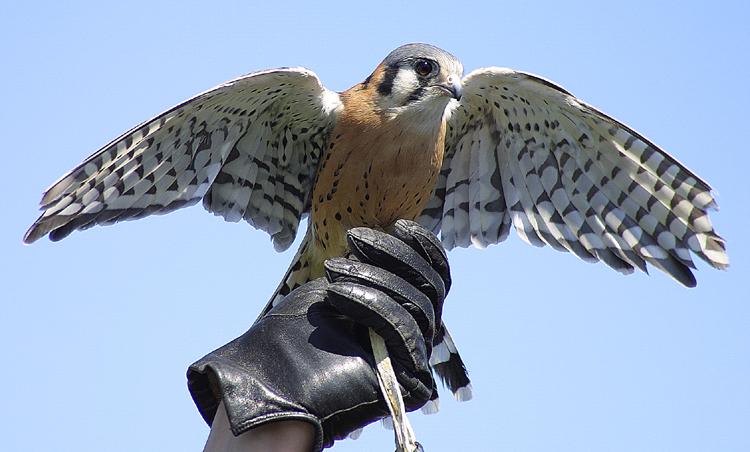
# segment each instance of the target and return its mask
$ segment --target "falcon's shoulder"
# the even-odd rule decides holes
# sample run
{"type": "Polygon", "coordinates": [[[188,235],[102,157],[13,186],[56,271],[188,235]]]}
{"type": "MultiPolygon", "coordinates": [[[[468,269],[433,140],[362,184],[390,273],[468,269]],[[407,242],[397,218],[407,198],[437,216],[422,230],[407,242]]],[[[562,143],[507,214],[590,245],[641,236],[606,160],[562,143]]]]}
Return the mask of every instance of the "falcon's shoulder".
{"type": "Polygon", "coordinates": [[[620,272],[630,273],[635,266],[645,271],[647,262],[663,270],[684,284],[694,286],[692,252],[719,269],[728,265],[724,241],[714,232],[707,211],[717,208],[709,185],[664,151],[633,129],[580,100],[558,85],[535,75],[503,68],[484,68],[471,73],[464,78],[464,97],[449,116],[445,158],[434,195],[420,219],[422,223],[440,233],[446,247],[477,245],[484,246],[505,240],[512,224],[524,240],[538,246],[549,245],[559,250],[571,252],[588,261],[603,261],[620,272]]]}
{"type": "Polygon", "coordinates": [[[319,160],[341,104],[337,93],[327,90],[313,72],[303,68],[283,68],[257,72],[229,81],[196,96],[133,128],[99,150],[55,183],[44,193],[41,203],[42,216],[31,226],[24,239],[28,244],[49,233],[51,240],[62,239],[74,230],[155,214],[161,214],[202,200],[206,208],[229,221],[244,219],[254,226],[271,234],[277,249],[285,249],[292,243],[301,215],[306,212],[309,195],[319,160]]]}

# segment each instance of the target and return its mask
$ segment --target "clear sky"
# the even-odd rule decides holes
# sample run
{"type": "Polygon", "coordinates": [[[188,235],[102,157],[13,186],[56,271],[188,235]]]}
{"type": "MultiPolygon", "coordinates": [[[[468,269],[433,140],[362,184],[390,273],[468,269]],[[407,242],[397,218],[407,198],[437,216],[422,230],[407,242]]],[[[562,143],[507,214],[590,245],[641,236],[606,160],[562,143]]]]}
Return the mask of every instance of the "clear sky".
{"type": "MultiPolygon", "coordinates": [[[[462,59],[466,70],[493,65],[534,72],[555,81],[578,96],[634,127],[674,155],[714,187],[722,210],[712,215],[717,230],[726,238],[732,267],[723,273],[698,262],[698,288],[686,289],[656,271],[626,277],[548,248],[531,248],[513,234],[505,243],[485,250],[461,250],[450,253],[455,283],[444,314],[471,372],[476,399],[458,404],[445,392],[440,415],[412,415],[417,435],[429,451],[478,450],[527,451],[750,451],[750,330],[748,170],[750,13],[746,2],[597,2],[591,5],[568,2],[457,2],[378,2],[326,4],[280,2],[5,2],[0,15],[1,87],[0,132],[4,170],[0,254],[3,413],[0,434],[6,451],[199,451],[208,433],[185,388],[184,370],[193,361],[246,330],[284,272],[294,250],[276,255],[266,235],[242,223],[228,224],[197,206],[164,216],[75,233],[63,242],[22,246],[21,236],[37,215],[36,207],[43,189],[95,150],[132,126],[197,93],[248,71],[301,64],[317,72],[327,87],[341,91],[364,79],[388,52],[402,43],[421,41],[439,45],[462,59]]],[[[333,450],[393,450],[392,432],[371,425],[359,440],[341,442],[333,450]]]]}

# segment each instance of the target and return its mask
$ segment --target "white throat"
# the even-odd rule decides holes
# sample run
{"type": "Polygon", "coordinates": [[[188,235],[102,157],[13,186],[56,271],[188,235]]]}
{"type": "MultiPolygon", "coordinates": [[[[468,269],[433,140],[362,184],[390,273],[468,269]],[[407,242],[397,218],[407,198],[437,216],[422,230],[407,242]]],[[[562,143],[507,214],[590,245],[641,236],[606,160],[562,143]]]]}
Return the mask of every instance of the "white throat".
{"type": "Polygon", "coordinates": [[[450,104],[452,99],[442,96],[399,107],[393,107],[387,110],[386,114],[389,120],[398,122],[403,129],[408,129],[418,133],[429,134],[435,133],[440,127],[450,104]]]}

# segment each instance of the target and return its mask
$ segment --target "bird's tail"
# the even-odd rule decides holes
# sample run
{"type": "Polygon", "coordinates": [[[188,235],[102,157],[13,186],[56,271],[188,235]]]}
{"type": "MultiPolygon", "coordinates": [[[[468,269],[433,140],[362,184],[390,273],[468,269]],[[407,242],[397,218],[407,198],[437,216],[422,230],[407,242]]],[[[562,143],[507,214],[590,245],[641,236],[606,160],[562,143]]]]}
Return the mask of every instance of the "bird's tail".
{"type": "Polygon", "coordinates": [[[454,395],[458,401],[469,401],[472,397],[472,390],[467,370],[454,342],[444,323],[435,336],[432,353],[430,359],[430,365],[434,371],[440,378],[442,382],[454,395]]]}
{"type": "Polygon", "coordinates": [[[307,231],[300,246],[283,278],[259,316],[259,319],[265,315],[274,306],[280,302],[293,290],[309,281],[324,276],[323,258],[316,248],[312,235],[311,229],[309,226],[307,231]]]}

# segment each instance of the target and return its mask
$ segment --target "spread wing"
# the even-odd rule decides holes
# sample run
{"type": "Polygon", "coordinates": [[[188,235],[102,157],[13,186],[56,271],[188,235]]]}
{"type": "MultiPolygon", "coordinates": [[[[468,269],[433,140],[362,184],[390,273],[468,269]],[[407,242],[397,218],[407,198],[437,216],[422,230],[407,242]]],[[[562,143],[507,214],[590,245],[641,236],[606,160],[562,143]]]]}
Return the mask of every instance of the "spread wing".
{"type": "Polygon", "coordinates": [[[324,88],[315,74],[303,68],[286,68],[253,73],[230,81],[201,94],[132,129],[99,150],[55,183],[45,192],[41,201],[42,214],[26,233],[24,240],[28,244],[49,233],[50,240],[60,240],[75,230],[155,214],[162,214],[203,200],[206,209],[231,221],[245,220],[253,226],[270,234],[277,249],[284,250],[293,242],[300,218],[308,210],[309,198],[319,159],[341,103],[337,94],[324,88]]]}
{"type": "Polygon", "coordinates": [[[636,267],[644,271],[648,263],[664,271],[686,286],[694,286],[692,252],[716,268],[727,268],[728,262],[724,242],[713,229],[707,211],[717,207],[708,185],[672,157],[631,128],[579,100],[563,89],[537,76],[502,68],[485,68],[473,72],[464,78],[464,96],[449,118],[444,163],[432,198],[419,221],[441,235],[445,247],[484,246],[502,241],[507,237],[512,224],[523,240],[537,246],[549,245],[558,250],[571,252],[588,261],[602,261],[618,271],[629,274],[636,267]]]}

